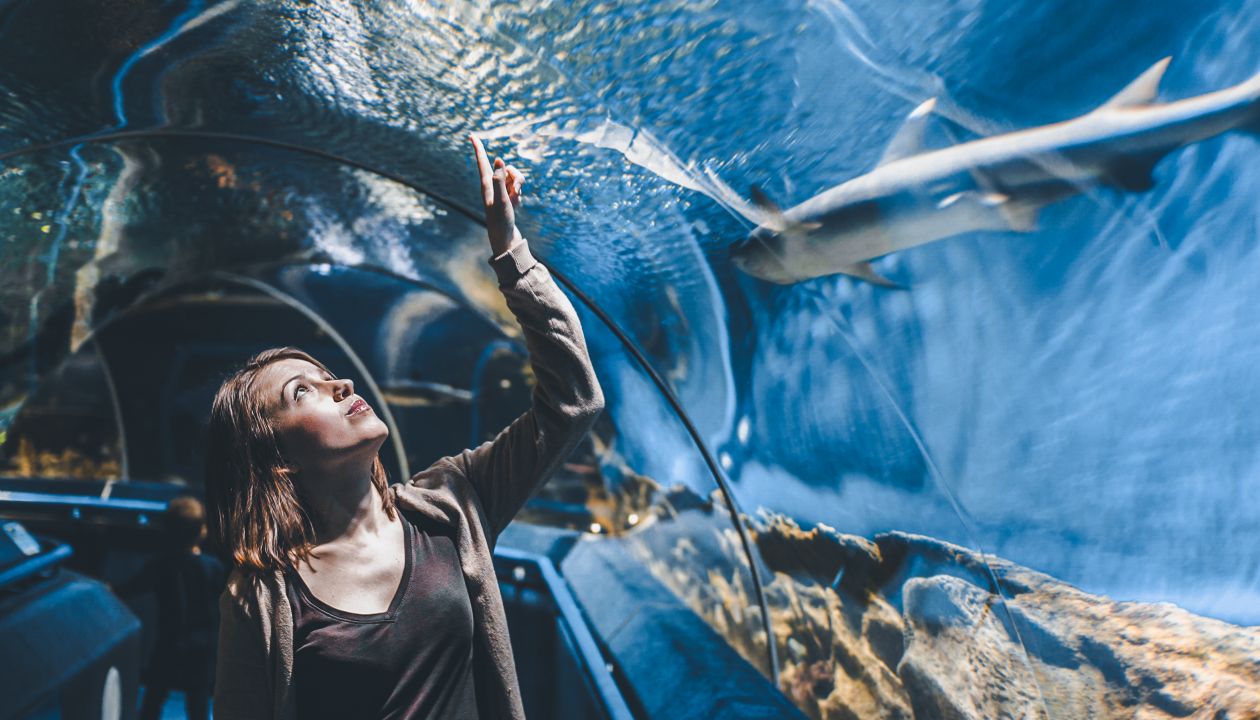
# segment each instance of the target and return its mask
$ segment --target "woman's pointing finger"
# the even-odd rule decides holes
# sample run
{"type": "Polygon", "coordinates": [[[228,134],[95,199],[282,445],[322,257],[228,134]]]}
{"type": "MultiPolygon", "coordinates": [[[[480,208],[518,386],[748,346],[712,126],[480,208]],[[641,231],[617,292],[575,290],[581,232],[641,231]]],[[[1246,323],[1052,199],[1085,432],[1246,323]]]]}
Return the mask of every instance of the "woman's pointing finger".
{"type": "Polygon", "coordinates": [[[469,139],[473,143],[483,196],[483,202],[487,207],[494,202],[494,193],[492,185],[492,172],[489,160],[481,141],[474,135],[468,135],[469,139]]]}

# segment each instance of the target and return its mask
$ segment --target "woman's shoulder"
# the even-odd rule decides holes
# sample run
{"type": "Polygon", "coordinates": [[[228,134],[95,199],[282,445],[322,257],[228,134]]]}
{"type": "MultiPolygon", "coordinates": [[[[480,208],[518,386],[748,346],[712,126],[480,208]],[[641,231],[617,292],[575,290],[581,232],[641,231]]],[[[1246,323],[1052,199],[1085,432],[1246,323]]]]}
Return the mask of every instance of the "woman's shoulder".
{"type": "Polygon", "coordinates": [[[417,492],[431,496],[442,495],[457,498],[467,492],[468,484],[462,461],[462,454],[469,451],[465,450],[458,454],[445,456],[435,461],[424,469],[414,473],[406,482],[393,483],[389,487],[397,499],[417,492]]]}
{"type": "Polygon", "coordinates": [[[250,571],[238,567],[233,569],[228,575],[222,595],[222,602],[229,603],[250,617],[266,617],[275,603],[274,598],[283,593],[283,581],[280,577],[280,571],[250,571]]]}
{"type": "MultiPolygon", "coordinates": [[[[426,468],[415,473],[405,482],[391,484],[391,490],[404,507],[416,503],[425,504],[420,498],[442,505],[449,501],[461,506],[467,503],[471,495],[476,495],[466,473],[466,455],[472,451],[466,449],[457,454],[445,456],[434,462],[426,468]]],[[[420,508],[408,507],[415,510],[420,508]]]]}
{"type": "Polygon", "coordinates": [[[410,512],[445,525],[454,526],[459,522],[472,520],[485,526],[484,511],[480,499],[463,470],[459,456],[449,456],[439,459],[427,468],[416,473],[405,483],[396,483],[390,486],[396,505],[404,514],[410,512]]]}

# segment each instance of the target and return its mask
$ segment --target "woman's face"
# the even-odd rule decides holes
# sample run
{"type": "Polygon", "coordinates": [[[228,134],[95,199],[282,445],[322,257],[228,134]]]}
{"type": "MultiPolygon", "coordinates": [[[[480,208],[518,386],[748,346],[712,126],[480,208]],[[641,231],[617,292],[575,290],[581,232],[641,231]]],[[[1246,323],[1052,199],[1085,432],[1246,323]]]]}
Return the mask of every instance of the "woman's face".
{"type": "Polygon", "coordinates": [[[256,388],[271,420],[281,449],[287,461],[300,467],[327,467],[361,455],[366,459],[374,458],[388,434],[388,429],[363,399],[354,393],[353,383],[347,379],[335,379],[328,373],[308,361],[296,359],[282,359],[267,366],[259,372],[256,388]]]}

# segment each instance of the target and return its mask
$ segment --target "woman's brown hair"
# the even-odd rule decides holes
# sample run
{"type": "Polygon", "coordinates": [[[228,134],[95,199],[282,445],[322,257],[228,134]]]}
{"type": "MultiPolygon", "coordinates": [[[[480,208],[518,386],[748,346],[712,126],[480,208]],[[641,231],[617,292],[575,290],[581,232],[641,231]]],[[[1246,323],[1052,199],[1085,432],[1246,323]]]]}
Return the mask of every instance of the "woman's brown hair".
{"type": "MultiPolygon", "coordinates": [[[[264,351],[254,356],[222,384],[213,401],[208,426],[206,468],[207,523],[210,534],[238,568],[247,571],[267,571],[292,567],[310,556],[315,532],[294,481],[295,473],[284,459],[259,392],[253,386],[261,370],[275,362],[288,359],[304,360],[332,375],[326,366],[298,348],[284,347],[264,351]]],[[[382,506],[392,520],[396,516],[385,470],[379,456],[372,461],[371,482],[382,497],[382,506]]]]}

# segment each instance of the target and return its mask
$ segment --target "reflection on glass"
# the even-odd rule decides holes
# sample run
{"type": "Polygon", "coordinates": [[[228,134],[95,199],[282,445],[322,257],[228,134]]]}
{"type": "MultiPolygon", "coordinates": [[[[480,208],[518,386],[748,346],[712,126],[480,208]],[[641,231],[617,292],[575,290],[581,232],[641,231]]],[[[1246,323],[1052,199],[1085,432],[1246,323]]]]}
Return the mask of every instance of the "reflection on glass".
{"type": "Polygon", "coordinates": [[[122,439],[108,372],[96,343],[90,342],[80,347],[25,400],[0,434],[0,476],[21,478],[49,478],[107,480],[116,479],[122,476],[122,439]]]}
{"type": "MultiPolygon", "coordinates": [[[[159,282],[207,270],[273,263],[302,270],[254,272],[323,314],[363,355],[406,437],[409,466],[490,437],[528,404],[529,372],[488,269],[463,134],[479,130],[494,152],[519,159],[530,181],[520,223],[538,254],[582,290],[627,338],[624,346],[592,315],[585,322],[609,399],[607,416],[521,517],[586,533],[578,545],[630,574],[641,572],[768,679],[811,718],[1252,717],[1260,703],[1260,552],[1257,537],[1257,277],[1255,140],[1238,133],[1192,144],[1156,164],[1150,191],[1119,195],[1104,186],[1044,209],[1034,233],[973,232],[875,259],[876,270],[907,287],[897,291],[834,276],[778,287],[733,267],[728,250],[748,236],[752,186],[790,207],[875,167],[913,107],[937,98],[922,139],[926,150],[1090,113],[1161,57],[1175,56],[1151,103],[1233,87],[1260,67],[1260,15],[1245,3],[925,2],[731,0],[724,2],[287,2],[274,12],[249,3],[173,3],[143,14],[124,2],[15,2],[0,42],[0,153],[120,128],[142,136],[32,150],[0,163],[0,421],[6,462],[25,471],[76,466],[32,438],[43,385],[94,326],[159,282]],[[697,430],[694,437],[627,353],[639,349],[697,430]],[[739,512],[732,518],[696,443],[716,457],[739,512]],[[367,312],[336,317],[337,289],[354,288],[367,312]],[[425,286],[363,281],[366,268],[425,286]],[[431,352],[443,340],[467,341],[467,352],[431,352]]],[[[627,607],[591,601],[618,643],[637,621],[627,607]]],[[[595,562],[569,565],[576,588],[602,570],[595,562]]],[[[643,628],[667,627],[650,612],[643,628]]]]}

